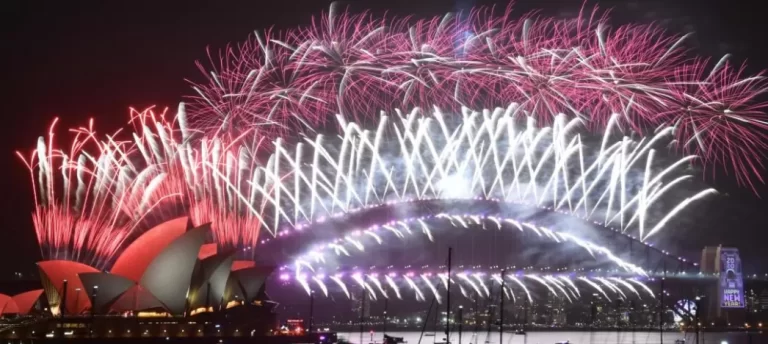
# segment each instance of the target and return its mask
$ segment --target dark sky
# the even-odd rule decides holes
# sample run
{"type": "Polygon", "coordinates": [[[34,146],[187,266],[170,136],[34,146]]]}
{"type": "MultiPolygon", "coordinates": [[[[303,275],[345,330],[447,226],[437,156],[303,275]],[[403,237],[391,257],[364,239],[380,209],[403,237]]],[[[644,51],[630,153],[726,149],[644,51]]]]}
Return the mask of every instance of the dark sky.
{"type": "MultiPolygon", "coordinates": [[[[129,105],[140,108],[152,104],[174,107],[190,90],[184,78],[200,79],[194,61],[205,57],[205,46],[215,48],[243,39],[254,30],[272,26],[287,28],[308,23],[310,16],[328,8],[329,0],[236,1],[148,0],[114,1],[93,0],[66,1],[5,0],[0,8],[0,32],[3,90],[0,94],[5,130],[0,139],[0,158],[4,183],[1,212],[3,234],[0,246],[0,275],[31,265],[39,256],[30,217],[33,206],[27,171],[13,154],[15,150],[29,151],[54,117],[60,116],[62,128],[83,124],[93,116],[104,133],[125,124],[129,105]]],[[[748,60],[752,74],[768,67],[768,55],[764,47],[768,25],[758,1],[688,0],[642,0],[630,1],[588,1],[606,8],[613,8],[615,22],[657,22],[676,33],[696,32],[687,45],[700,54],[718,57],[727,52],[738,62],[748,60]]],[[[768,268],[762,261],[768,259],[768,212],[765,203],[747,191],[733,187],[726,177],[717,182],[718,189],[730,194],[703,207],[687,221],[690,225],[672,240],[671,245],[690,238],[689,244],[680,244],[683,250],[695,251],[705,244],[723,243],[740,247],[747,267],[768,268]]],[[[368,8],[380,13],[387,9],[393,14],[436,15],[474,4],[489,4],[493,1],[453,0],[357,0],[348,2],[356,12],[368,8]]],[[[521,0],[517,6],[520,12],[538,7],[550,15],[573,16],[582,2],[576,0],[521,0]]],[[[507,1],[501,0],[498,4],[505,7],[507,1]]],[[[761,190],[764,199],[768,192],[761,190]]]]}

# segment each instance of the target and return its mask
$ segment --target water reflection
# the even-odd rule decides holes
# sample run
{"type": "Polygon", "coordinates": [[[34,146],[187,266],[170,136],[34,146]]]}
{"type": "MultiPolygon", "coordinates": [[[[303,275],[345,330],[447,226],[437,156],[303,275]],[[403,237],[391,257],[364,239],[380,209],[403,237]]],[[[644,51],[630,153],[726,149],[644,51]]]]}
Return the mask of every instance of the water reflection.
{"type": "MultiPolygon", "coordinates": [[[[661,344],[662,340],[658,332],[627,332],[529,332],[525,335],[515,335],[514,332],[504,333],[503,338],[503,344],[553,344],[567,341],[571,344],[661,344]]],[[[750,339],[745,333],[702,333],[699,339],[699,344],[720,344],[724,342],[729,344],[768,343],[768,335],[762,334],[752,334],[750,339]]],[[[463,332],[460,343],[458,332],[452,332],[451,337],[451,344],[498,344],[500,339],[498,332],[463,332]]],[[[443,333],[426,332],[423,336],[418,332],[389,332],[388,336],[403,337],[407,344],[432,344],[445,342],[443,333]]],[[[684,333],[668,332],[663,335],[663,344],[674,344],[678,341],[684,340],[686,344],[697,343],[694,333],[684,333]]],[[[362,344],[376,343],[381,344],[384,334],[378,332],[373,333],[367,332],[362,334],[362,344]]],[[[339,333],[339,337],[356,344],[361,344],[361,332],[345,332],[339,333]]]]}

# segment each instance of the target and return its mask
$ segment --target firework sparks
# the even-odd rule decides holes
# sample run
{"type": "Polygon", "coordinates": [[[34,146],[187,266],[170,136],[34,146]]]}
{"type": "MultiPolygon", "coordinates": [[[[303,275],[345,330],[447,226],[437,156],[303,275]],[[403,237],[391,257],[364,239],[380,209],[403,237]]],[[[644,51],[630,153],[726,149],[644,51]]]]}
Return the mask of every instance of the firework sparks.
{"type": "MultiPolygon", "coordinates": [[[[562,244],[568,242],[574,244],[587,252],[594,258],[602,257],[619,268],[619,270],[632,275],[647,276],[647,272],[641,268],[616,256],[610,249],[595,244],[587,240],[580,238],[573,234],[562,232],[543,227],[530,224],[525,228],[536,229],[540,232],[547,232],[552,234],[543,238],[543,239],[562,244]]],[[[345,245],[361,246],[363,248],[370,243],[378,245],[387,244],[384,233],[380,233],[379,237],[380,241],[360,241],[351,243],[344,239],[344,235],[325,244],[318,245],[319,249],[315,249],[308,253],[298,255],[295,261],[295,272],[298,276],[304,268],[314,272],[330,268],[324,256],[334,251],[337,256],[341,256],[337,247],[345,245]],[[311,260],[319,264],[314,265],[309,263],[311,260]]],[[[494,223],[489,217],[470,215],[451,215],[444,212],[436,215],[417,218],[405,218],[400,221],[406,223],[419,223],[423,226],[427,226],[434,221],[438,221],[436,228],[444,227],[441,224],[463,217],[477,217],[480,225],[487,222],[494,223]]],[[[458,274],[457,276],[479,293],[483,291],[486,296],[490,295],[490,291],[483,281],[482,274],[458,274]]],[[[565,289],[566,285],[575,289],[575,285],[569,280],[564,284],[559,280],[552,277],[536,278],[537,281],[547,286],[553,286],[561,291],[563,295],[570,299],[565,289]]],[[[364,230],[374,232],[382,230],[380,225],[374,224],[364,230]]],[[[437,274],[444,286],[447,286],[447,275],[437,274]]],[[[411,232],[408,238],[420,234],[417,232],[411,232]]],[[[513,229],[508,227],[499,228],[499,230],[508,230],[513,229]]],[[[511,222],[510,219],[503,219],[505,223],[511,222]]],[[[600,283],[611,283],[606,280],[600,283]]],[[[357,250],[364,253],[363,249],[357,250]]],[[[395,235],[396,238],[403,239],[395,235]]],[[[577,290],[576,294],[580,294],[577,290]]]]}
{"type": "Polygon", "coordinates": [[[339,112],[346,119],[360,122],[380,112],[400,108],[437,106],[456,111],[459,105],[475,108],[491,108],[517,102],[521,114],[535,117],[539,125],[552,125],[560,112],[584,119],[589,128],[600,133],[612,124],[647,135],[663,124],[678,126],[676,145],[685,155],[698,155],[706,167],[720,166],[735,174],[738,183],[754,187],[754,182],[763,182],[760,173],[768,144],[766,104],[757,100],[768,85],[762,75],[743,76],[743,69],[730,65],[725,56],[709,70],[707,60],[686,58],[685,37],[670,36],[652,25],[624,25],[609,29],[608,18],[594,11],[582,11],[577,18],[557,19],[530,14],[515,19],[510,5],[500,14],[489,8],[476,8],[466,15],[451,15],[418,20],[377,18],[369,14],[355,14],[336,8],[312,21],[312,25],[278,33],[258,33],[246,42],[221,50],[219,58],[211,57],[210,67],[199,66],[208,81],[195,84],[190,125],[212,132],[237,135],[242,127],[269,138],[281,137],[288,133],[313,131],[339,112]]]}
{"type": "MultiPolygon", "coordinates": [[[[590,219],[602,225],[614,227],[645,240],[659,233],[666,223],[694,202],[714,193],[713,189],[702,190],[671,205],[675,198],[674,192],[688,177],[684,168],[695,157],[691,156],[669,163],[655,157],[656,150],[672,139],[674,128],[661,130],[653,137],[637,142],[628,139],[612,140],[618,134],[610,131],[604,134],[602,149],[594,150],[582,142],[586,138],[579,133],[580,119],[568,120],[563,116],[556,117],[553,127],[537,128],[529,116],[527,125],[519,127],[514,119],[517,104],[504,109],[473,111],[463,108],[461,119],[450,121],[438,110],[426,117],[417,109],[390,119],[383,117],[374,134],[353,123],[344,123],[344,132],[338,140],[305,139],[309,147],[302,148],[303,156],[295,154],[279,143],[266,165],[251,169],[251,199],[258,200],[253,206],[271,214],[271,221],[262,225],[275,234],[284,222],[294,227],[355,209],[379,205],[394,201],[401,202],[425,199],[496,199],[529,204],[590,219]],[[370,141],[372,137],[395,137],[391,140],[370,141]],[[292,182],[281,176],[291,176],[292,182]],[[663,211],[663,216],[652,215],[663,211]]],[[[403,235],[393,224],[385,224],[387,230],[403,235]]],[[[425,234],[430,235],[427,227],[420,227],[425,234]]],[[[553,236],[544,230],[541,235],[553,236]]],[[[233,193],[244,193],[234,188],[233,193]]]]}
{"type": "MultiPolygon", "coordinates": [[[[628,281],[640,286],[649,291],[650,299],[655,297],[646,284],[636,280],[616,277],[610,277],[616,284],[609,282],[605,277],[596,277],[561,275],[548,275],[526,274],[520,272],[514,275],[506,276],[516,284],[505,286],[504,292],[507,298],[516,302],[519,296],[525,295],[529,302],[533,302],[532,290],[537,290],[536,286],[523,282],[520,278],[536,282],[548,292],[557,297],[561,297],[572,302],[582,296],[581,289],[573,281],[583,281],[588,288],[596,290],[607,299],[611,300],[608,292],[617,297],[628,299],[622,288],[634,294],[637,299],[644,298],[628,281]],[[598,282],[607,286],[608,293],[601,287],[598,282]],[[571,286],[567,289],[572,293],[567,292],[565,285],[571,286]]],[[[340,274],[330,277],[336,282],[338,289],[330,289],[324,284],[320,282],[326,275],[319,274],[309,277],[303,274],[298,275],[293,278],[305,292],[310,293],[313,289],[305,282],[308,278],[317,281],[318,286],[327,298],[332,293],[340,291],[351,299],[348,283],[356,284],[375,300],[379,295],[385,298],[389,297],[383,287],[372,288],[364,279],[377,281],[375,272],[365,275],[358,272],[351,274],[340,274]]],[[[421,278],[416,280],[413,271],[403,274],[391,273],[385,276],[390,290],[398,290],[402,287],[409,287],[414,293],[413,297],[418,301],[428,301],[424,293],[427,289],[437,302],[441,302],[442,296],[446,289],[439,278],[434,274],[428,272],[417,275],[421,278]]],[[[480,272],[459,272],[455,274],[460,283],[452,282],[459,286],[463,296],[469,298],[478,296],[489,297],[478,285],[494,284],[501,285],[499,275],[480,272]],[[465,286],[474,290],[474,294],[469,294],[464,291],[465,286]]],[[[283,279],[281,283],[290,283],[291,278],[283,279]]]]}
{"type": "MultiPolygon", "coordinates": [[[[55,148],[55,120],[50,129],[47,138],[40,137],[36,150],[27,157],[17,152],[30,171],[36,205],[33,220],[43,256],[50,259],[67,259],[86,262],[101,267],[121,249],[124,243],[136,233],[146,228],[144,223],[154,214],[162,218],[162,213],[168,210],[164,204],[183,196],[183,190],[166,172],[154,163],[138,162],[131,158],[138,153],[139,144],[116,139],[118,133],[106,135],[107,139],[98,141],[92,120],[88,126],[69,130],[75,135],[68,150],[55,148]]],[[[155,116],[158,130],[163,130],[163,113],[157,115],[150,109],[139,115],[155,116]]],[[[146,142],[147,136],[136,136],[139,141],[146,142]]],[[[156,161],[156,156],[149,161],[156,161]]],[[[141,154],[149,154],[142,150],[141,154]]]]}
{"type": "Polygon", "coordinates": [[[17,153],[29,170],[36,204],[33,219],[38,240],[45,259],[66,259],[78,261],[104,269],[127,243],[148,228],[150,224],[188,213],[195,223],[212,223],[217,242],[226,247],[243,248],[253,246],[257,243],[261,221],[259,212],[252,211],[250,202],[242,202],[241,193],[230,192],[232,185],[240,185],[240,192],[248,192],[248,183],[242,179],[244,167],[255,163],[243,145],[239,145],[241,154],[237,160],[229,151],[221,154],[222,149],[229,149],[235,141],[203,140],[194,148],[189,139],[190,131],[185,125],[184,109],[181,105],[176,118],[181,127],[176,127],[165,118],[167,109],[159,112],[152,108],[131,112],[131,123],[136,130],[130,140],[120,140],[121,131],[108,135],[97,135],[92,120],[88,126],[69,130],[74,136],[68,150],[57,148],[55,137],[55,120],[46,138],[41,137],[35,150],[28,156],[17,153]]]}
{"type": "MultiPolygon", "coordinates": [[[[527,126],[518,126],[514,120],[516,103],[505,109],[474,111],[463,108],[461,119],[448,119],[438,110],[426,117],[417,109],[389,120],[385,116],[373,134],[354,123],[344,123],[344,132],[338,140],[306,139],[307,146],[295,145],[294,152],[277,140],[274,152],[263,160],[256,158],[262,144],[216,138],[194,141],[151,112],[134,117],[142,131],[131,142],[114,140],[96,141],[90,130],[79,133],[98,146],[100,155],[90,155],[76,139],[72,152],[66,154],[52,147],[53,134],[46,145],[43,139],[27,162],[38,198],[37,224],[40,242],[57,250],[75,245],[75,251],[95,248],[103,258],[112,256],[121,246],[120,233],[126,237],[141,219],[156,210],[158,204],[173,196],[173,205],[189,213],[196,223],[212,222],[217,242],[230,247],[254,247],[262,227],[278,237],[284,224],[298,228],[305,222],[322,222],[340,212],[397,202],[432,199],[487,199],[528,204],[589,219],[605,226],[614,226],[624,233],[634,233],[642,240],[659,233],[667,222],[695,201],[715,192],[708,188],[678,202],[660,220],[647,214],[667,207],[667,194],[688,177],[680,169],[694,157],[686,157],[671,164],[658,163],[653,153],[675,130],[661,130],[652,138],[638,142],[625,139],[613,142],[614,132],[606,132],[600,151],[590,151],[579,132],[580,120],[557,117],[553,126],[538,129],[529,116],[527,126]],[[107,223],[114,235],[103,236],[104,240],[83,244],[89,230],[102,232],[107,223]],[[56,178],[63,180],[64,196],[56,198],[56,178]],[[87,229],[72,230],[71,221],[87,222],[87,229]],[[646,167],[638,179],[639,166],[646,167]],[[56,217],[46,224],[45,216],[56,217]],[[103,202],[109,195],[114,202],[103,202]],[[53,172],[60,167],[62,175],[53,172]]],[[[398,222],[383,227],[401,237],[413,230],[406,223],[398,222]]],[[[533,231],[557,241],[569,238],[534,226],[533,231]]],[[[464,226],[477,218],[453,218],[464,226]]],[[[346,242],[359,243],[360,237],[347,237],[346,242]]],[[[430,238],[429,227],[418,226],[430,238]]],[[[491,218],[497,228],[503,220],[491,218]]],[[[182,110],[178,123],[184,123],[182,110]]]]}

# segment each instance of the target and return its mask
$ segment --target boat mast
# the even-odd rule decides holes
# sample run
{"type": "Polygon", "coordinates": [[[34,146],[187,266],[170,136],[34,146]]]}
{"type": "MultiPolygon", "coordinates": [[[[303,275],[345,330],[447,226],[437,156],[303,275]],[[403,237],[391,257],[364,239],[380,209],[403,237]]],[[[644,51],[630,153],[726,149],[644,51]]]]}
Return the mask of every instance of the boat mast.
{"type": "Polygon", "coordinates": [[[447,308],[446,315],[446,323],[445,327],[446,343],[450,343],[450,332],[451,310],[451,293],[450,295],[451,287],[451,281],[452,247],[449,247],[448,252],[447,286],[446,297],[447,308]]]}
{"type": "Polygon", "coordinates": [[[503,333],[504,313],[504,294],[505,296],[504,290],[505,286],[504,281],[506,270],[502,268],[500,279],[501,277],[500,296],[500,300],[499,323],[499,344],[503,344],[503,333]]]}

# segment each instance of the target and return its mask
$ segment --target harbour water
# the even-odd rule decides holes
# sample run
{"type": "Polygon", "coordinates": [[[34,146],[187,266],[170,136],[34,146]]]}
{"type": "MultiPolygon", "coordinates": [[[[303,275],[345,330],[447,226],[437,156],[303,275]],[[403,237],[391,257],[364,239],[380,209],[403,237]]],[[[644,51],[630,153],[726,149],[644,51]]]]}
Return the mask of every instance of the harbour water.
{"type": "MultiPolygon", "coordinates": [[[[662,344],[659,332],[551,332],[538,331],[529,332],[525,335],[517,335],[512,332],[503,334],[503,344],[552,344],[566,342],[570,344],[662,344]]],[[[745,333],[729,332],[721,332],[717,333],[701,333],[699,339],[698,344],[768,344],[768,334],[753,333],[749,336],[745,333]]],[[[450,343],[455,344],[499,344],[499,332],[481,332],[477,334],[470,332],[464,332],[460,342],[458,332],[452,332],[450,343]]],[[[403,337],[407,344],[431,344],[445,342],[443,333],[426,332],[422,337],[420,332],[388,332],[388,336],[403,337]]],[[[381,332],[372,333],[368,332],[362,334],[362,343],[360,332],[339,332],[339,338],[355,344],[365,344],[376,343],[381,344],[383,337],[381,332]]],[[[694,333],[666,332],[663,336],[663,344],[674,344],[681,339],[685,341],[676,343],[697,344],[694,333]]]]}

